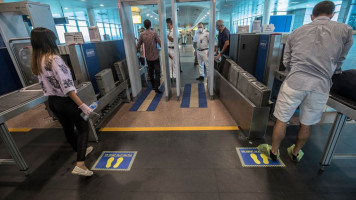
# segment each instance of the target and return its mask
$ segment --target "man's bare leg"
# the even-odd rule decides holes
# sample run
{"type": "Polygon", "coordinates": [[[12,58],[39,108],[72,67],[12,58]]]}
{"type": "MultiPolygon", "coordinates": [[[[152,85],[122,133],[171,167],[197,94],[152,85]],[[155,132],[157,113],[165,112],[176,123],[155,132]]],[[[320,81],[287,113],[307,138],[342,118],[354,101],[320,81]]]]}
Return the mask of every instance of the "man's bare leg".
{"type": "Polygon", "coordinates": [[[276,155],[278,154],[278,150],[282,140],[284,139],[286,132],[287,123],[285,122],[283,122],[277,119],[277,120],[274,127],[273,131],[272,140],[272,148],[271,150],[274,155],[276,155]]]}
{"type": "Polygon", "coordinates": [[[294,156],[298,156],[297,155],[299,151],[306,143],[310,137],[311,133],[311,126],[307,125],[305,125],[301,124],[300,129],[298,133],[296,144],[292,152],[294,156]]]}

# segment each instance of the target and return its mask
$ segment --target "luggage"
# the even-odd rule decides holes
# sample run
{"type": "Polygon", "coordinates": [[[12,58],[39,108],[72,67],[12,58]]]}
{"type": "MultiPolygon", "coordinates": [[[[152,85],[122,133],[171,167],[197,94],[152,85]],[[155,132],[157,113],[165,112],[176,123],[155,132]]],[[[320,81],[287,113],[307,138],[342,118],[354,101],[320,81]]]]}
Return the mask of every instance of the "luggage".
{"type": "Polygon", "coordinates": [[[332,77],[333,85],[331,88],[331,93],[336,93],[336,94],[348,99],[356,102],[356,69],[353,69],[344,71],[340,74],[336,74],[332,77]]]}

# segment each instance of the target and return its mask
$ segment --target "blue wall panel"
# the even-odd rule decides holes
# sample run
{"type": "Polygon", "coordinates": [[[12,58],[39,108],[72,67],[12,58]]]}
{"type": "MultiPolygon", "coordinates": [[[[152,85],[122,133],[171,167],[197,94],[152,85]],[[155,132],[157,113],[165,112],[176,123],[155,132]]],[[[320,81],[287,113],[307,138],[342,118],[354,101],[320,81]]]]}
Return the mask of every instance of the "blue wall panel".
{"type": "Polygon", "coordinates": [[[267,59],[269,45],[269,41],[270,35],[268,34],[261,34],[260,37],[258,49],[257,53],[257,57],[255,73],[254,75],[259,82],[263,82],[265,70],[267,59]]]}
{"type": "Polygon", "coordinates": [[[82,45],[82,48],[84,56],[88,70],[89,76],[93,86],[94,90],[96,94],[99,93],[99,90],[96,82],[95,75],[100,72],[99,62],[97,56],[97,52],[94,44],[92,43],[86,43],[82,45]]]}
{"type": "Polygon", "coordinates": [[[115,56],[117,61],[120,61],[126,58],[125,47],[124,49],[124,44],[123,40],[116,40],[114,41],[115,45],[115,48],[116,52],[115,56]]]}

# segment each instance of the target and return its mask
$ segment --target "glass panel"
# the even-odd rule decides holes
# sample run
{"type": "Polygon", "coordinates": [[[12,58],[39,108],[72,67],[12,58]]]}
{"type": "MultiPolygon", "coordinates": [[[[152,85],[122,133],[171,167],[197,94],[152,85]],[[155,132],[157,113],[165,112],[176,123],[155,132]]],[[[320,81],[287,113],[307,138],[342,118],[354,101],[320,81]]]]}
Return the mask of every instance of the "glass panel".
{"type": "Polygon", "coordinates": [[[65,43],[65,38],[64,36],[65,30],[63,25],[57,25],[56,28],[60,43],[65,43]]]}
{"type": "Polygon", "coordinates": [[[67,28],[67,32],[78,32],[78,28],[75,26],[66,26],[67,28]]]}
{"type": "Polygon", "coordinates": [[[76,24],[75,20],[68,20],[69,24],[66,25],[70,26],[76,26],[76,24]]]}
{"type": "Polygon", "coordinates": [[[103,23],[99,22],[101,23],[97,23],[97,25],[100,29],[101,28],[103,27],[103,23]]]}
{"type": "Polygon", "coordinates": [[[85,26],[86,27],[87,26],[87,22],[85,21],[79,21],[78,19],[77,23],[78,21],[78,26],[85,26]]]}
{"type": "Polygon", "coordinates": [[[123,29],[119,28],[120,39],[124,39],[123,38],[122,34],[123,36],[122,31],[122,30],[123,29]]]}
{"type": "Polygon", "coordinates": [[[111,26],[107,23],[104,23],[105,28],[109,28],[111,26]]]}
{"type": "Polygon", "coordinates": [[[113,40],[117,40],[118,38],[115,27],[115,24],[111,24],[111,30],[112,38],[113,40]]]}
{"type": "Polygon", "coordinates": [[[104,37],[103,37],[105,33],[104,30],[104,28],[99,27],[99,31],[101,36],[101,39],[104,40],[104,37]]]}
{"type": "Polygon", "coordinates": [[[79,27],[80,32],[82,32],[83,36],[85,42],[90,42],[90,39],[88,27],[79,27]]]}
{"type": "MultiPolygon", "coordinates": [[[[349,52],[343,64],[342,69],[345,70],[352,69],[356,69],[356,41],[356,35],[353,35],[353,37],[354,43],[349,52]]],[[[350,12],[348,22],[347,24],[351,26],[355,32],[356,28],[356,7],[354,4],[352,7],[351,5],[350,12]]]]}

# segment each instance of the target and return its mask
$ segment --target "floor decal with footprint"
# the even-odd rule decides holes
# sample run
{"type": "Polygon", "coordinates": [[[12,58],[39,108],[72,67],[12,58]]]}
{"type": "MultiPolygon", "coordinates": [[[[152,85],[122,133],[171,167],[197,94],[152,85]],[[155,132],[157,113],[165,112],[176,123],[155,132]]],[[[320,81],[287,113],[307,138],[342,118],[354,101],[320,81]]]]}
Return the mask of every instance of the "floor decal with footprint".
{"type": "Polygon", "coordinates": [[[269,157],[265,155],[260,153],[256,147],[237,147],[236,149],[242,165],[244,167],[285,167],[285,164],[280,159],[274,162],[269,157]]]}
{"type": "Polygon", "coordinates": [[[136,156],[137,152],[135,151],[104,151],[100,156],[92,168],[92,170],[103,170],[122,171],[128,171],[130,170],[136,156]]]}
{"type": "MultiPolygon", "coordinates": [[[[122,162],[123,162],[124,158],[120,157],[118,158],[117,159],[116,164],[112,167],[114,168],[118,168],[122,162]]],[[[106,168],[110,168],[111,167],[113,162],[115,159],[114,157],[110,157],[107,162],[106,167],[106,168]]]]}

